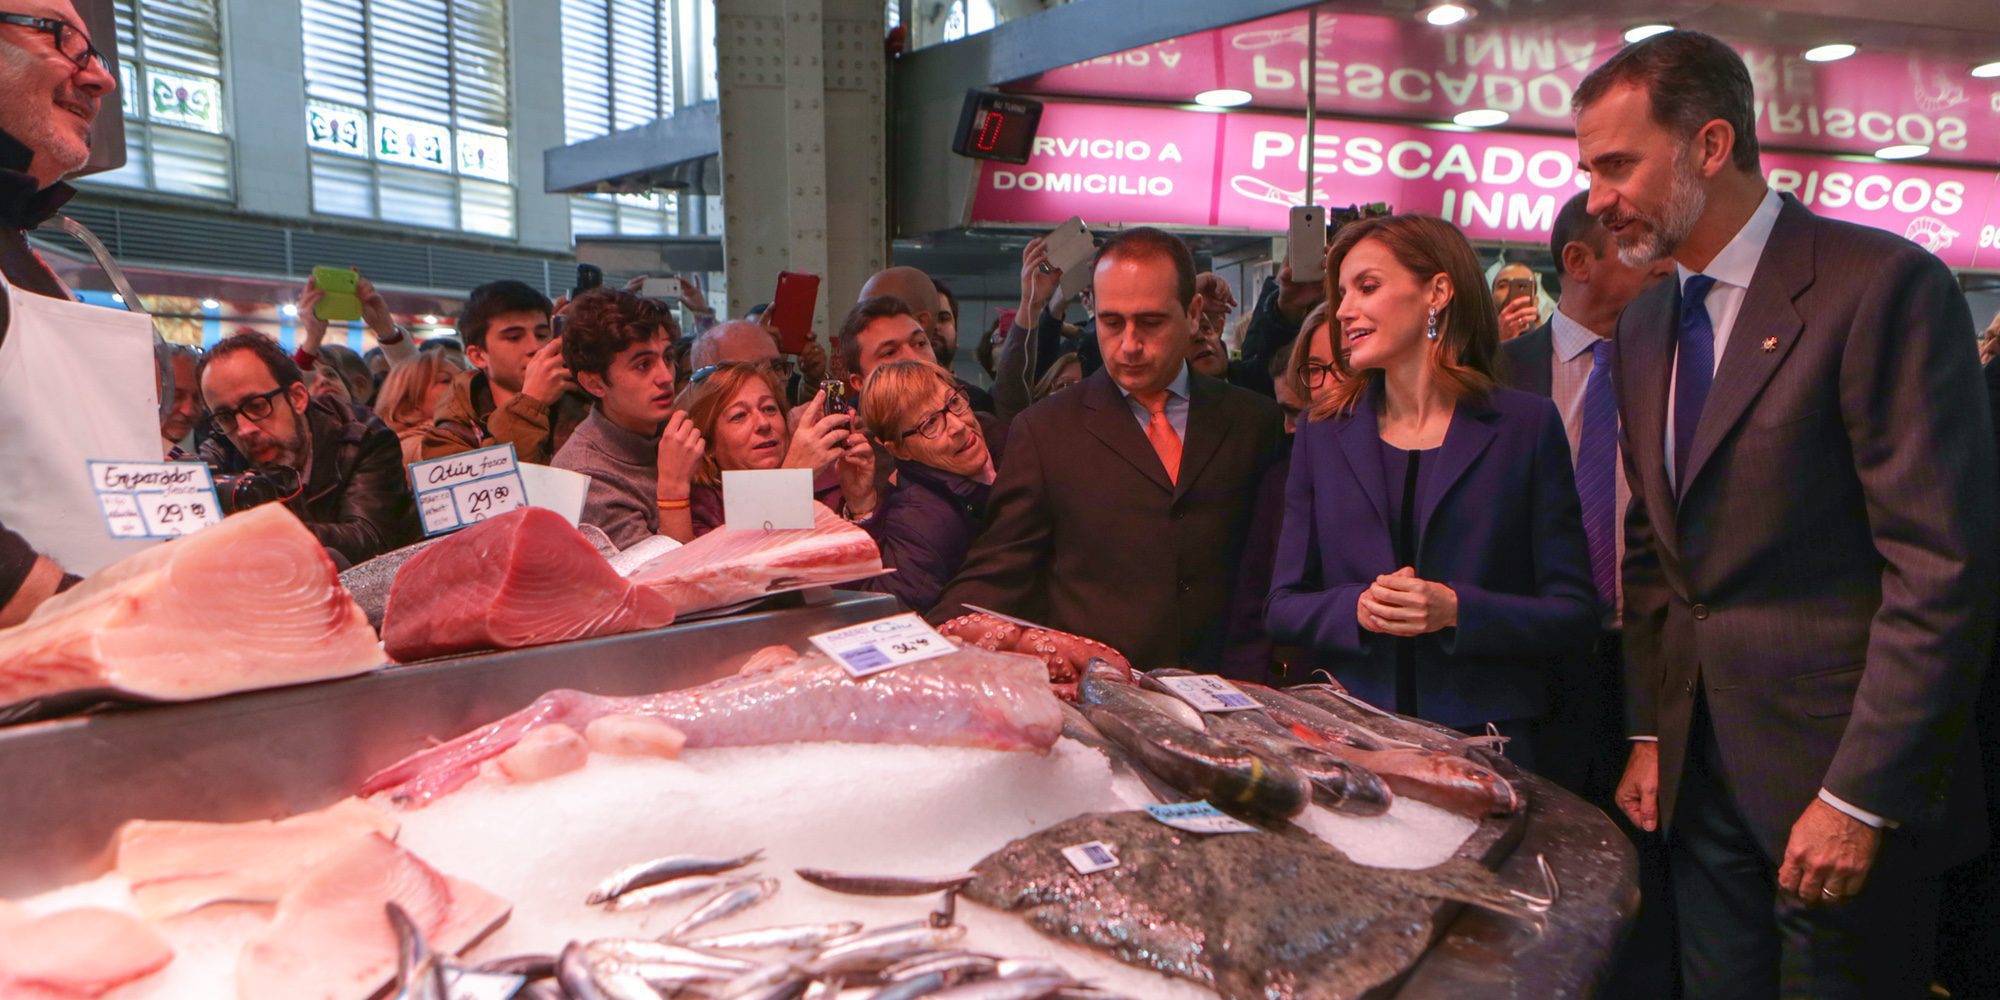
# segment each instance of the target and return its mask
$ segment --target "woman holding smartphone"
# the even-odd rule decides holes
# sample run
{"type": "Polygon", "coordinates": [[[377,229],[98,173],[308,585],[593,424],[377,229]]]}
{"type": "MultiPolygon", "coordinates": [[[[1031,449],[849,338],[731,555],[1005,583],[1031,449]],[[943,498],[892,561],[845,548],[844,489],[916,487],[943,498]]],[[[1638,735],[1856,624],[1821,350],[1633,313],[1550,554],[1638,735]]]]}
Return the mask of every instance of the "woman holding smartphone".
{"type": "Polygon", "coordinates": [[[690,497],[693,532],[697,537],[724,524],[721,472],[785,468],[814,470],[814,499],[855,521],[874,513],[875,503],[873,450],[854,428],[852,414],[827,411],[827,396],[823,390],[796,412],[796,431],[788,423],[783,385],[777,375],[757,363],[727,362],[697,370],[678,403],[708,446],[695,472],[690,497]]]}
{"type": "Polygon", "coordinates": [[[1456,228],[1435,217],[1400,214],[1345,226],[1328,253],[1332,386],[1315,396],[1292,453],[1282,537],[1265,619],[1274,640],[1304,646],[1349,689],[1370,702],[1458,728],[1494,723],[1516,740],[1509,752],[1532,768],[1536,724],[1547,708],[1551,664],[1589,649],[1599,615],[1564,428],[1551,401],[1495,385],[1492,373],[1499,323],[1470,245],[1456,228]]]}

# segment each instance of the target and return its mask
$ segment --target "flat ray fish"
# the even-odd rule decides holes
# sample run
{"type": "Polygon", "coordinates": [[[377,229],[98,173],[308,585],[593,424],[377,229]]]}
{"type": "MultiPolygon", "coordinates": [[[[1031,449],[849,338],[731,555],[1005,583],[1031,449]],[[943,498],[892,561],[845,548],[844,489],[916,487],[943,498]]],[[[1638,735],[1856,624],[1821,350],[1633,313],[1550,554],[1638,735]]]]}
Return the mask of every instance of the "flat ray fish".
{"type": "Polygon", "coordinates": [[[1201,984],[1232,1000],[1334,1000],[1359,996],[1401,975],[1429,946],[1437,899],[1451,899],[1519,914],[1495,876],[1469,861],[1455,860],[1425,872],[1376,869],[1355,864],[1330,846],[1308,836],[1260,832],[1205,836],[1172,829],[1137,811],[1083,816],[1015,841],[980,862],[965,897],[1020,916],[1042,933],[1108,953],[1122,962],[1201,984]],[[1061,855],[1062,848],[1094,840],[1112,845],[1119,867],[1089,875],[1078,874],[1061,855]]]}

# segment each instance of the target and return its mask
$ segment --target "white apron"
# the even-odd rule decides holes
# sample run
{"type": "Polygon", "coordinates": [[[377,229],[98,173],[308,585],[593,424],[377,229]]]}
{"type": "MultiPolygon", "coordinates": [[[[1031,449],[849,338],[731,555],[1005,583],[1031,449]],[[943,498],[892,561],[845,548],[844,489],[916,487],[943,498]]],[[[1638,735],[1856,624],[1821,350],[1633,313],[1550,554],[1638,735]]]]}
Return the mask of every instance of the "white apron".
{"type": "Polygon", "coordinates": [[[144,314],[56,299],[15,287],[0,275],[0,293],[7,297],[8,321],[0,347],[0,522],[74,574],[89,575],[158,541],[113,538],[93,490],[87,464],[91,459],[158,462],[161,448],[151,319],[144,314]]]}

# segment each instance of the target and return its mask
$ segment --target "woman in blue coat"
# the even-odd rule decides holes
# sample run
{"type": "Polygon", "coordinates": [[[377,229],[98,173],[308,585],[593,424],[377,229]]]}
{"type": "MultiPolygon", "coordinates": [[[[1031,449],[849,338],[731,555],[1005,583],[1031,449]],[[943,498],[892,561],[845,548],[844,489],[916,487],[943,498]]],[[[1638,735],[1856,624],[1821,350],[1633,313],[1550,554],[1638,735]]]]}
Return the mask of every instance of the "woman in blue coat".
{"type": "Polygon", "coordinates": [[[1357,695],[1377,705],[1463,729],[1494,723],[1515,740],[1510,753],[1531,767],[1536,723],[1547,707],[1552,664],[1589,650],[1599,619],[1567,441],[1558,411],[1549,400],[1496,385],[1492,376],[1499,322],[1471,247],[1457,229],[1434,216],[1402,215],[1353,223],[1341,231],[1326,260],[1338,389],[1316,400],[1297,437],[1286,492],[1284,526],[1265,618],[1273,639],[1311,648],[1316,661],[1357,695]]]}

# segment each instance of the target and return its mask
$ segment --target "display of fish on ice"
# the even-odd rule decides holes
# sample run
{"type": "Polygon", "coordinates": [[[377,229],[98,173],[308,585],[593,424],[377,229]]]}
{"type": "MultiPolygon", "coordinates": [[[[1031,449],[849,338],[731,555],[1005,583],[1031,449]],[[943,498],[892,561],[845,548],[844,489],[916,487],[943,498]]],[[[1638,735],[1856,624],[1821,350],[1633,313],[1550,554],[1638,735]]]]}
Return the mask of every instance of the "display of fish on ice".
{"type": "Polygon", "coordinates": [[[940,634],[958,638],[969,644],[990,650],[1014,652],[1039,658],[1047,664],[1051,683],[1062,698],[1077,701],[1078,687],[1086,667],[1095,659],[1119,673],[1126,682],[1133,680],[1130,664],[1125,656],[1106,644],[1082,636],[1043,627],[987,611],[974,611],[951,619],[938,627],[940,634]]]}
{"type": "MultiPolygon", "coordinates": [[[[228,518],[198,533],[144,550],[114,564],[42,605],[25,623],[0,632],[0,707],[41,700],[65,700],[93,692],[160,700],[184,700],[356,674],[386,662],[364,615],[339,584],[335,565],[309,530],[281,504],[268,504],[228,518]]],[[[27,711],[0,711],[0,721],[27,711]]]]}
{"type": "Polygon", "coordinates": [[[0,996],[12,1000],[74,1000],[101,996],[125,984],[148,976],[171,963],[174,953],[157,931],[134,915],[95,907],[75,908],[35,917],[0,899],[0,996]]]}
{"type": "Polygon", "coordinates": [[[867,532],[815,502],[815,524],[811,529],[748,530],[720,528],[634,568],[628,576],[635,583],[664,594],[682,616],[728,606],[780,592],[865,579],[885,573],[878,548],[867,532]]]}
{"type": "Polygon", "coordinates": [[[217,902],[275,903],[316,864],[367,836],[395,837],[399,824],[389,813],[359,799],[346,798],[328,807],[282,819],[231,823],[166,820],[133,820],[122,825],[114,838],[116,871],[128,881],[136,905],[151,919],[162,920],[217,902]]]}
{"type": "Polygon", "coordinates": [[[1061,703],[1051,691],[1042,662],[1026,657],[962,646],[953,652],[857,680],[818,650],[781,662],[768,650],[758,656],[757,670],[696,687],[634,697],[607,697],[567,690],[550,691],[525,709],[445,743],[419,751],[368,778],[361,790],[362,795],[386,794],[394,803],[417,808],[473,779],[482,762],[508,751],[530,732],[557,724],[581,732],[597,719],[620,714],[664,719],[682,734],[688,748],[822,741],[931,745],[1044,752],[1054,745],[1063,725],[1061,703]]]}
{"type": "Polygon", "coordinates": [[[1429,946],[1438,901],[1457,901],[1516,917],[1539,927],[1540,902],[1502,885],[1494,874],[1463,858],[1421,871],[1360,866],[1317,838],[1292,830],[1204,836],[1173,829],[1138,811],[1080,816],[1011,843],[978,863],[965,898],[1021,916],[1043,934],[1107,953],[1121,961],[1210,987],[1227,1000],[1340,1000],[1363,995],[1402,974],[1429,946]],[[1082,875],[1064,858],[1063,848],[1096,842],[1109,845],[1119,864],[1108,870],[1082,875]]]}
{"type": "Polygon", "coordinates": [[[395,575],[384,614],[383,641],[390,655],[401,661],[494,649],[507,649],[656,628],[672,623],[675,608],[666,595],[625,581],[583,535],[555,511],[533,506],[520,508],[468,527],[414,555],[395,575]]]}

